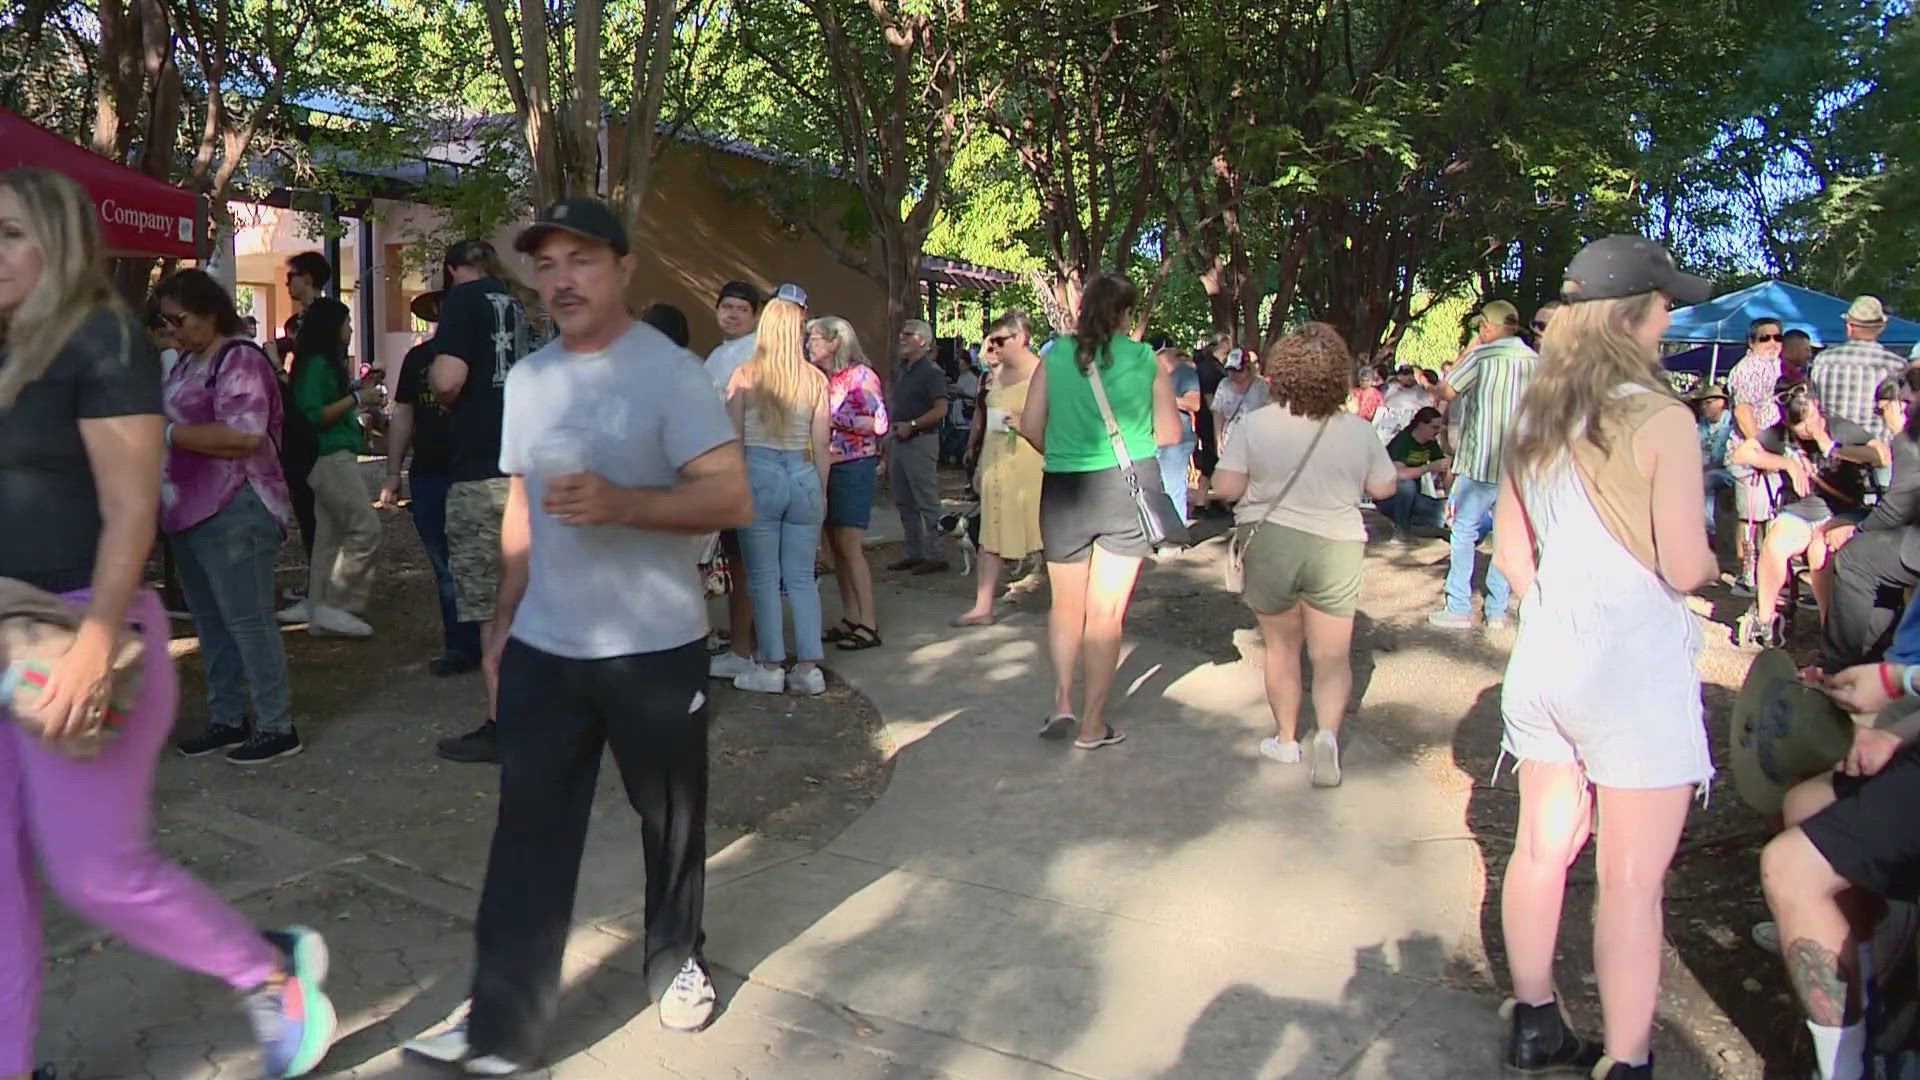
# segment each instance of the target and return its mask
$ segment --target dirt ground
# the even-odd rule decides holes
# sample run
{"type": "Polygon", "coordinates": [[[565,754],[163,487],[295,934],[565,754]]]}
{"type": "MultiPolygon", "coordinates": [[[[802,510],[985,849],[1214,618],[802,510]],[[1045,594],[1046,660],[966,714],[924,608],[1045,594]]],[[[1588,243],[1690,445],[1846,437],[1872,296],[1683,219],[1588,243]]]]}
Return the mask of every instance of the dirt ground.
{"type": "MultiPolygon", "coordinates": [[[[234,810],[338,847],[431,851],[448,865],[482,865],[492,818],[497,774],[493,766],[450,763],[434,756],[435,740],[472,729],[484,718],[485,695],[479,674],[436,680],[424,667],[440,650],[441,635],[434,581],[408,512],[382,511],[386,532],[375,598],[367,617],[377,631],[370,641],[315,638],[298,629],[285,632],[293,689],[295,722],[307,747],[301,755],[267,767],[241,770],[213,756],[191,760],[165,755],[159,777],[160,804],[191,795],[207,795],[234,810]]],[[[708,683],[712,698],[710,832],[825,841],[872,804],[886,784],[889,756],[878,714],[860,694],[831,677],[827,694],[814,699],[745,693],[719,682],[708,683]]],[[[191,622],[175,622],[181,686],[180,732],[196,732],[205,721],[204,684],[191,622]]],[[[283,548],[278,577],[282,588],[302,580],[304,560],[296,539],[283,548]]],[[[618,774],[609,761],[600,776],[602,810],[618,799],[618,774]]]]}
{"type": "MultiPolygon", "coordinates": [[[[1728,737],[1731,707],[1753,654],[1732,647],[1730,626],[1746,605],[1721,586],[1696,599],[1696,609],[1712,619],[1700,665],[1709,735],[1717,773],[1708,799],[1694,805],[1668,880],[1666,932],[1682,961],[1775,1074],[1806,1060],[1806,1036],[1780,962],[1751,943],[1750,927],[1769,918],[1758,884],[1758,851],[1773,834],[1772,827],[1742,801],[1732,784],[1728,737]]],[[[1503,668],[1512,637],[1450,636],[1428,630],[1424,615],[1439,604],[1447,556],[1445,541],[1429,540],[1405,547],[1387,541],[1388,523],[1369,512],[1370,546],[1355,634],[1355,715],[1380,741],[1426,765],[1437,784],[1461,798],[1467,831],[1483,850],[1486,878],[1496,888],[1513,841],[1518,795],[1509,771],[1489,784],[1499,750],[1499,685],[1463,700],[1446,700],[1443,688],[1425,708],[1372,707],[1368,691],[1377,656],[1402,649],[1444,649],[1456,662],[1503,668]]],[[[1128,632],[1193,648],[1216,661],[1260,660],[1254,618],[1222,585],[1225,522],[1206,520],[1196,527],[1197,547],[1164,554],[1144,568],[1127,618],[1128,632]]],[[[1597,990],[1591,975],[1591,909],[1595,887],[1592,844],[1572,871],[1560,951],[1563,972],[1581,972],[1581,986],[1563,987],[1577,1015],[1598,1025],[1597,990]]],[[[883,569],[903,554],[896,544],[870,552],[878,582],[953,595],[955,615],[971,604],[975,580],[958,572],[917,577],[883,569]]],[[[1484,954],[1465,958],[1463,968],[1504,987],[1497,896],[1490,888],[1481,919],[1484,954]]],[[[1043,616],[1049,603],[1044,568],[1019,576],[1006,588],[997,610],[1043,616]]],[[[1817,617],[1808,609],[1799,618],[1790,645],[1803,662],[1817,650],[1817,617]]],[[[964,480],[956,473],[945,473],[942,492],[952,499],[966,499],[964,480]]],[[[1435,671],[1434,687],[1447,688],[1444,672],[1435,671]]],[[[879,514],[892,510],[883,495],[879,514]]]]}

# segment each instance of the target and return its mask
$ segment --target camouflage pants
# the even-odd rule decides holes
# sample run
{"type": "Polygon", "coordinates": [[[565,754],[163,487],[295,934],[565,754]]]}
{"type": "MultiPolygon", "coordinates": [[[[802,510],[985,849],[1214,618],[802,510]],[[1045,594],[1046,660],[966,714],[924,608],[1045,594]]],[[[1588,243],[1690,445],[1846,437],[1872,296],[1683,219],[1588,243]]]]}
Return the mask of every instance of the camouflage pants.
{"type": "Polygon", "coordinates": [[[501,526],[511,481],[507,478],[455,482],[448,491],[446,510],[449,569],[453,580],[458,619],[462,622],[484,622],[493,620],[497,603],[501,526]]]}

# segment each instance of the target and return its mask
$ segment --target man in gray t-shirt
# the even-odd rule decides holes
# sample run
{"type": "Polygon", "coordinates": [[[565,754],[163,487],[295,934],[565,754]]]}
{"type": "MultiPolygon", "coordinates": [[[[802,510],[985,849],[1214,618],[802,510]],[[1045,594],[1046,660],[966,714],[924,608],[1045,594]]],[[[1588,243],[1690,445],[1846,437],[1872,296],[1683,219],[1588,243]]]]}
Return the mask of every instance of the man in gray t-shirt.
{"type": "Polygon", "coordinates": [[[712,1017],[716,995],[700,957],[708,768],[704,589],[696,564],[703,534],[748,523],[752,502],[734,429],[698,360],[628,314],[624,301],[634,268],[624,228],[606,205],[574,198],[548,208],[515,245],[533,257],[540,294],[558,327],[560,339],[517,363],[507,378],[500,467],[510,480],[502,526],[499,609],[483,664],[498,686],[498,740],[502,770],[498,814],[476,926],[476,964],[469,1021],[406,1044],[415,1053],[503,1076],[533,1064],[552,1016],[600,758],[610,748],[633,808],[642,816],[646,881],[645,974],[663,1026],[678,1031],[700,1030],[712,1017]]]}
{"type": "Polygon", "coordinates": [[[933,329],[923,320],[908,320],[900,334],[901,358],[888,405],[894,440],[890,448],[890,485],[903,526],[905,557],[889,567],[894,570],[909,570],[922,575],[948,570],[938,524],[941,513],[937,479],[940,424],[946,414],[948,390],[945,375],[933,357],[933,329]]]}

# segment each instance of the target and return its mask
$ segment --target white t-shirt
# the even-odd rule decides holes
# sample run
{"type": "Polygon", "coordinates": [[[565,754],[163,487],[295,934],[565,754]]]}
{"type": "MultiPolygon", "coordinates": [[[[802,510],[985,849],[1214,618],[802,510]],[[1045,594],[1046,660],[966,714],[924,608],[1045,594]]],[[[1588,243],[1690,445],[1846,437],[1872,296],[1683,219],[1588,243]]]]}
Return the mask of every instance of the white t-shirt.
{"type": "Polygon", "coordinates": [[[1222,381],[1214,393],[1211,412],[1220,425],[1222,434],[1229,434],[1236,421],[1271,402],[1270,385],[1266,379],[1255,377],[1244,392],[1235,387],[1230,378],[1222,381]]]}
{"type": "Polygon", "coordinates": [[[1216,469],[1248,474],[1248,488],[1236,507],[1236,522],[1246,525],[1261,520],[1335,540],[1365,541],[1366,531],[1358,506],[1368,482],[1382,483],[1395,477],[1395,468],[1370,424],[1353,413],[1337,412],[1327,421],[1325,432],[1282,505],[1271,505],[1293,476],[1322,422],[1295,416],[1282,405],[1272,404],[1245,415],[1228,438],[1216,469]]]}
{"type": "Polygon", "coordinates": [[[704,582],[697,565],[706,537],[614,526],[569,526],[540,509],[548,469],[567,471],[584,467],[623,487],[666,487],[675,483],[682,465],[738,437],[696,356],[680,348],[647,323],[637,323],[601,353],[576,354],[557,339],[513,365],[506,384],[500,468],[524,478],[531,532],[529,583],[510,630],[513,637],[541,651],[568,658],[588,660],[665,651],[706,637],[708,622],[704,582]]]}
{"type": "Polygon", "coordinates": [[[724,397],[734,372],[752,357],[757,338],[757,333],[749,333],[743,336],[721,343],[710,352],[705,362],[705,369],[715,387],[724,397]]]}

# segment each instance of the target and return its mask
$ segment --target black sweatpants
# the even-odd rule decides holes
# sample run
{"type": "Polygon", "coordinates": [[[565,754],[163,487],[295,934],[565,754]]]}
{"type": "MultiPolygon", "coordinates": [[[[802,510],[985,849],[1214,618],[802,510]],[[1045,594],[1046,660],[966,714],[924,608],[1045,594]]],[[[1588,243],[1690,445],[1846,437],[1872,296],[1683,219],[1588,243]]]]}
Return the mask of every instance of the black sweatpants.
{"type": "Polygon", "coordinates": [[[1901,556],[1903,528],[1856,533],[1835,553],[1833,561],[1833,589],[1823,633],[1821,668],[1831,674],[1847,667],[1881,660],[1891,643],[1893,634],[1905,607],[1904,589],[1920,584],[1920,573],[1906,565],[1901,556]]]}
{"type": "Polygon", "coordinates": [[[476,963],[469,1030],[472,1051],[532,1065],[556,1011],[560,974],[603,747],[610,747],[631,804],[641,817],[645,871],[645,975],[655,1002],[662,997],[687,959],[697,954],[702,940],[708,755],[707,657],[703,637],[673,650],[597,660],[564,659],[511,639],[500,662],[498,734],[502,763],[499,810],[476,926],[476,963]]]}

